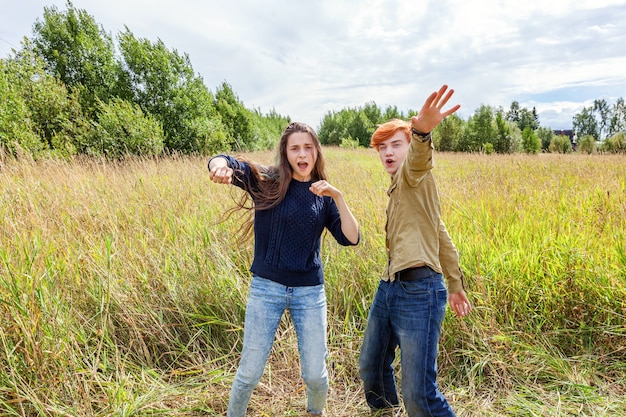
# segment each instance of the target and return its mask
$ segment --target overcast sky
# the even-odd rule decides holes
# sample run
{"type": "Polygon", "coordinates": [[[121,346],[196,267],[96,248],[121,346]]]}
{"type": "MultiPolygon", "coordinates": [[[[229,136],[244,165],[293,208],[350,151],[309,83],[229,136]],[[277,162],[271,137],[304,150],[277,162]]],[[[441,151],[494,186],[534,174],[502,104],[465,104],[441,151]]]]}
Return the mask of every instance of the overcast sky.
{"type": "MultiPolygon", "coordinates": [[[[188,54],[193,68],[212,92],[224,81],[228,82],[247,108],[258,108],[264,113],[274,109],[279,113],[317,128],[327,112],[374,102],[380,107],[397,106],[400,111],[418,110],[429,93],[445,83],[455,90],[454,102],[462,105],[458,115],[468,119],[482,104],[509,109],[512,101],[539,113],[541,126],[570,130],[573,116],[596,99],[605,99],[611,106],[618,97],[626,98],[626,0],[388,0],[262,0],[150,0],[111,0],[105,1],[73,0],[74,7],[85,10],[114,38],[127,26],[136,37],[156,41],[160,38],[169,49],[188,54]]],[[[13,48],[19,49],[23,36],[32,37],[32,25],[43,18],[44,7],[55,5],[59,11],[66,11],[66,0],[0,0],[0,57],[7,58],[13,48]]]]}

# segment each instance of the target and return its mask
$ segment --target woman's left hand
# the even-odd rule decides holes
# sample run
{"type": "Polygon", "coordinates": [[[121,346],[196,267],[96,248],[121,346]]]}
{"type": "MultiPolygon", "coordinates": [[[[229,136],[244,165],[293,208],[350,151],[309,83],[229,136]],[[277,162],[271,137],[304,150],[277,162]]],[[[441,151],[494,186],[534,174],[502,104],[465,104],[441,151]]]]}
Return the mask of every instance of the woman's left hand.
{"type": "Polygon", "coordinates": [[[339,190],[323,179],[319,181],[315,182],[309,188],[311,192],[319,196],[324,196],[335,197],[341,194],[339,190]]]}

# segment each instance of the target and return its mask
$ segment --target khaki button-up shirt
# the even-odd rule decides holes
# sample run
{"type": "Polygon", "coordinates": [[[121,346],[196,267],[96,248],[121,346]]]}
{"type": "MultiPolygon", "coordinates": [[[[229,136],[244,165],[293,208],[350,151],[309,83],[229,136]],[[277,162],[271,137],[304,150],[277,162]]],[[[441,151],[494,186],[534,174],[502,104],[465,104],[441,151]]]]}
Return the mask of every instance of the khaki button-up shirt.
{"type": "Polygon", "coordinates": [[[386,242],[388,261],[382,280],[393,280],[395,273],[407,268],[426,264],[436,271],[443,274],[446,279],[449,293],[457,293],[464,289],[462,273],[459,262],[459,254],[440,216],[439,194],[435,179],[431,171],[433,166],[433,145],[431,140],[423,142],[421,136],[413,135],[405,161],[394,175],[387,193],[389,197],[387,209],[386,242]]]}

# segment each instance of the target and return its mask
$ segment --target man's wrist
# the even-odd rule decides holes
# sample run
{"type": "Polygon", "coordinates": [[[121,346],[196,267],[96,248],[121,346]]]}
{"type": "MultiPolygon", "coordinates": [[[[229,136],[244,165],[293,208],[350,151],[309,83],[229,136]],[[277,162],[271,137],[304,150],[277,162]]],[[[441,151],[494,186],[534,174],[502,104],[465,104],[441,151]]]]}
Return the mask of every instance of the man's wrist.
{"type": "Polygon", "coordinates": [[[411,129],[412,137],[422,142],[426,142],[430,140],[431,138],[431,132],[425,133],[418,130],[413,127],[411,127],[411,129]]]}

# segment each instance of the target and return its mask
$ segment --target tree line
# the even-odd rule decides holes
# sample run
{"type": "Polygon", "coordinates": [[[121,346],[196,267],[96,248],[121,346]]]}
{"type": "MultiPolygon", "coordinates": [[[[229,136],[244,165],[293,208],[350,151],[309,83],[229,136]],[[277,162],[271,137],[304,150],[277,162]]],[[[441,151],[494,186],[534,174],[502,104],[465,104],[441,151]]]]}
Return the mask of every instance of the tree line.
{"type": "Polygon", "coordinates": [[[23,38],[20,50],[0,62],[0,146],[8,154],[28,153],[35,155],[50,153],[62,156],[85,155],[120,159],[126,155],[158,155],[163,153],[206,154],[224,150],[252,150],[272,147],[289,118],[273,111],[266,114],[257,109],[246,108],[226,80],[212,93],[194,71],[188,56],[167,48],[161,40],[153,41],[136,38],[128,28],[117,35],[116,41],[84,10],[77,9],[68,1],[67,10],[61,12],[55,7],[45,7],[43,19],[35,21],[32,38],[23,38]]]}
{"type": "MultiPolygon", "coordinates": [[[[264,115],[259,109],[248,109],[225,80],[212,92],[194,71],[188,55],[167,48],[161,40],[138,39],[127,27],[113,39],[85,10],[77,9],[68,1],[66,10],[60,11],[54,6],[44,8],[43,18],[35,21],[31,38],[24,37],[19,50],[0,61],[0,153],[16,156],[26,154],[37,156],[48,154],[65,157],[80,155],[120,159],[127,155],[152,156],[166,153],[209,154],[224,151],[248,151],[272,148],[290,119],[272,110],[264,115]]],[[[525,109],[514,101],[509,110],[483,105],[466,121],[455,115],[446,118],[433,134],[435,145],[439,151],[515,153],[520,152],[572,152],[571,139],[540,126],[535,109],[525,109]]],[[[323,145],[369,146],[369,139],[377,125],[391,118],[407,118],[417,113],[411,110],[406,114],[392,106],[382,109],[372,102],[362,106],[327,112],[317,130],[323,145]]],[[[595,152],[597,142],[601,140],[600,151],[625,152],[626,109],[621,98],[611,107],[605,100],[598,100],[572,119],[578,151],[595,152]]]]}
{"type": "MultiPolygon", "coordinates": [[[[573,130],[571,136],[540,125],[537,113],[535,108],[529,109],[521,107],[517,101],[513,101],[508,110],[482,104],[467,121],[454,114],[448,116],[433,132],[434,146],[440,151],[498,153],[514,153],[518,152],[535,153],[543,152],[566,153],[577,151],[591,153],[598,151],[616,153],[626,153],[626,114],[623,99],[619,98],[612,108],[603,100],[596,100],[596,103],[603,103],[604,112],[596,111],[597,105],[587,108],[573,118],[573,130]]],[[[319,132],[320,139],[324,144],[344,146],[369,146],[369,139],[377,125],[391,118],[399,118],[406,119],[418,113],[411,109],[405,114],[392,105],[382,110],[371,101],[363,106],[328,112],[323,118],[319,132]]]]}

